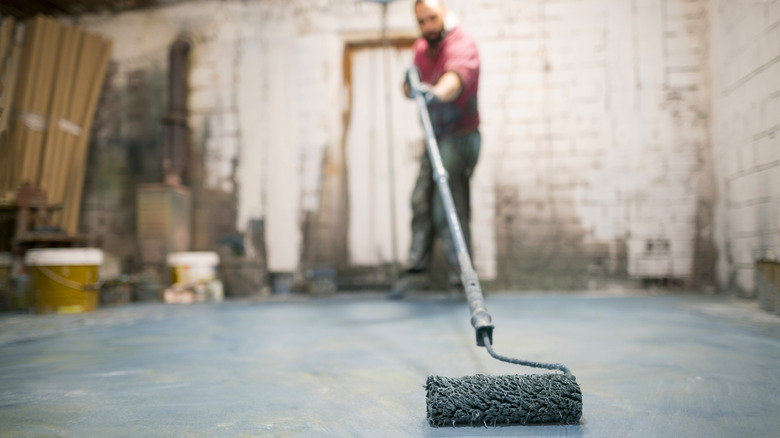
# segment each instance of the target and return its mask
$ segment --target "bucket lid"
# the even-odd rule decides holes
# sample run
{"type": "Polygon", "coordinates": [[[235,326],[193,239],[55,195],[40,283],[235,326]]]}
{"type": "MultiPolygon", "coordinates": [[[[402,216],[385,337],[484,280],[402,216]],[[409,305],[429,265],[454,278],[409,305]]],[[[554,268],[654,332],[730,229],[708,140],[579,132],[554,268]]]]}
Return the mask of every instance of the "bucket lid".
{"type": "Polygon", "coordinates": [[[12,262],[11,254],[7,252],[0,252],[0,266],[10,266],[12,262]]]}
{"type": "Polygon", "coordinates": [[[209,265],[219,265],[219,255],[215,252],[202,251],[200,252],[183,252],[169,253],[167,256],[167,262],[169,266],[209,265]]]}
{"type": "Polygon", "coordinates": [[[31,249],[26,252],[25,257],[25,264],[28,266],[74,266],[78,265],[97,266],[103,264],[103,254],[102,250],[95,248],[49,248],[47,249],[31,249]]]}

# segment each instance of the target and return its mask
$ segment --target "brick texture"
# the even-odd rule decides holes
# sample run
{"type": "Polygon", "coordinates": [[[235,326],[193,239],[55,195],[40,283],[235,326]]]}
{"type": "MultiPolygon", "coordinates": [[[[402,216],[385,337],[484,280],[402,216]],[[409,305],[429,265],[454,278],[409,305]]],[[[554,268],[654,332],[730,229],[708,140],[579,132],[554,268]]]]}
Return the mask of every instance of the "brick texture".
{"type": "Polygon", "coordinates": [[[720,255],[717,267],[717,279],[722,286],[748,296],[755,295],[755,262],[761,259],[777,259],[780,255],[780,118],[778,99],[780,88],[780,2],[776,0],[745,2],[717,0],[712,2],[712,71],[713,95],[712,140],[720,196],[717,206],[717,248],[720,255]]]}
{"type": "MultiPolygon", "coordinates": [[[[717,277],[722,285],[737,277],[748,290],[750,274],[742,268],[777,226],[777,188],[779,90],[778,1],[748,2],[704,0],[448,0],[449,8],[476,37],[482,60],[480,107],[483,119],[483,150],[473,180],[473,259],[482,277],[500,286],[532,289],[605,287],[612,280],[664,278],[703,284],[712,283],[718,253],[717,277]]],[[[185,2],[148,11],[82,18],[81,24],[120,40],[114,55],[119,70],[160,65],[170,42],[183,32],[193,39],[190,76],[190,125],[194,145],[204,156],[203,186],[235,198],[236,229],[242,233],[251,221],[264,220],[268,261],[279,270],[296,271],[311,248],[342,248],[343,234],[306,230],[312,214],[324,223],[343,226],[345,185],[367,183],[350,180],[344,152],[347,101],[343,55],[347,41],[378,41],[381,5],[350,0],[299,0],[287,2],[267,1],[185,2]]],[[[388,21],[391,35],[416,36],[411,0],[400,0],[389,5],[388,21]]],[[[409,162],[420,139],[397,146],[409,162]]],[[[414,178],[415,165],[404,166],[397,178],[414,178]]]]}

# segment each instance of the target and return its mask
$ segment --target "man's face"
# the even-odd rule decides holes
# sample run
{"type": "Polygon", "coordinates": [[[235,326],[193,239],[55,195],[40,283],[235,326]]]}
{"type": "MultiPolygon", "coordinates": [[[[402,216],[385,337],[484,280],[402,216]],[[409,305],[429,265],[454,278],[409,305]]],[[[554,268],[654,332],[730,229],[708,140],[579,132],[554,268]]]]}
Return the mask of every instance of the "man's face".
{"type": "Polygon", "coordinates": [[[444,21],[445,11],[443,6],[436,1],[426,1],[415,6],[415,14],[422,36],[432,45],[437,44],[442,38],[444,27],[444,21]]]}

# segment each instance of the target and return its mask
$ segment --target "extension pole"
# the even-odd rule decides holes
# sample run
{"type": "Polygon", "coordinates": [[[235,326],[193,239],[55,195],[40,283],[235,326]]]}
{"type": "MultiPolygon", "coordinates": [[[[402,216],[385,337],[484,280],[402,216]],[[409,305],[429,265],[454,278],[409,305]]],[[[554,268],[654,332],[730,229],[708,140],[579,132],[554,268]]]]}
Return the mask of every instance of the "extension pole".
{"type": "MultiPolygon", "coordinates": [[[[476,342],[478,346],[485,346],[492,343],[492,336],[494,325],[485,305],[482,291],[477,274],[473,267],[454,203],[449,185],[449,176],[443,164],[425,100],[422,94],[418,93],[415,98],[426,139],[427,150],[434,174],[434,178],[443,202],[448,223],[455,245],[461,273],[461,279],[471,312],[471,323],[476,333],[476,342]]],[[[419,88],[420,82],[419,72],[416,67],[411,67],[407,73],[407,79],[412,90],[419,88]]]]}

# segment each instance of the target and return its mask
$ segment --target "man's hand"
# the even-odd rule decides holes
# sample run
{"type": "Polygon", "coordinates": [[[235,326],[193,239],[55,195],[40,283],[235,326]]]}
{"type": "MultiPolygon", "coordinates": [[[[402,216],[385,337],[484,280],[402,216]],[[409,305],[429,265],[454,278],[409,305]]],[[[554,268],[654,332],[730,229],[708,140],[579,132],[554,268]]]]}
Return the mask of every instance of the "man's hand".
{"type": "Polygon", "coordinates": [[[429,84],[425,83],[421,83],[416,89],[412,91],[412,98],[416,98],[417,94],[422,95],[426,103],[427,104],[434,103],[439,101],[438,97],[434,91],[434,87],[429,84]]]}
{"type": "Polygon", "coordinates": [[[422,95],[426,103],[431,103],[440,101],[434,91],[434,87],[429,84],[420,82],[416,89],[408,80],[408,75],[406,80],[403,85],[404,92],[407,97],[411,99],[415,99],[418,95],[422,95]]]}
{"type": "Polygon", "coordinates": [[[410,72],[414,69],[414,73],[419,77],[419,72],[416,71],[416,67],[412,66],[407,73],[403,86],[403,90],[406,96],[414,100],[418,94],[422,95],[427,104],[438,102],[449,102],[458,98],[463,90],[462,83],[459,75],[452,71],[446,72],[439,80],[436,85],[432,85],[417,81],[416,89],[409,79],[410,72]]]}

